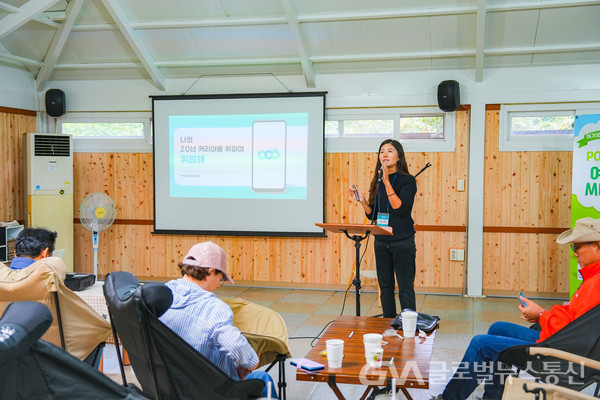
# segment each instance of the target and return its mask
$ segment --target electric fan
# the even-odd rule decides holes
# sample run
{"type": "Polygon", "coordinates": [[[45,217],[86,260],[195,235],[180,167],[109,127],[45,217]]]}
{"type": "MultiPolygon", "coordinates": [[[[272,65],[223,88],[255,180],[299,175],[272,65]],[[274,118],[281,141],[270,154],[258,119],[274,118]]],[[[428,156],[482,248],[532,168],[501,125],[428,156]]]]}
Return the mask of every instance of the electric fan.
{"type": "Polygon", "coordinates": [[[95,192],[89,194],[85,197],[80,205],[79,212],[79,217],[83,226],[92,232],[93,236],[94,274],[97,278],[98,260],[98,236],[99,232],[106,230],[112,225],[116,216],[116,208],[113,199],[105,193],[99,192],[95,192]]]}

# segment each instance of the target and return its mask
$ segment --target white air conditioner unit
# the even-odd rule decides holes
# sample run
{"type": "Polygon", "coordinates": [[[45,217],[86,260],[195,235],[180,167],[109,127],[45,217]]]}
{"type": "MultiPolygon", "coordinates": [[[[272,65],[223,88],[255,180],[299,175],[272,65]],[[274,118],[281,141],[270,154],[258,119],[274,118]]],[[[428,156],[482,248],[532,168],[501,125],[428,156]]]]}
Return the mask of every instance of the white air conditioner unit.
{"type": "Polygon", "coordinates": [[[73,219],[74,215],[73,204],[73,162],[72,139],[71,135],[38,133],[30,133],[26,134],[25,153],[26,167],[25,192],[27,209],[26,226],[44,228],[58,232],[55,249],[66,249],[63,257],[68,271],[73,271],[73,219]]]}

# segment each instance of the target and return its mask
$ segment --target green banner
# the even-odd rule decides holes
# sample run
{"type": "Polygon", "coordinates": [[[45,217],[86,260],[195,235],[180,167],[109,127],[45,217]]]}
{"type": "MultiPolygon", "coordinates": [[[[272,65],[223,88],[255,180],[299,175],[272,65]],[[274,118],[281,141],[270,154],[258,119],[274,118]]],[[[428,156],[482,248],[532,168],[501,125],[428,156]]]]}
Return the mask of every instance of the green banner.
{"type": "Polygon", "coordinates": [[[594,141],[592,140],[600,139],[600,130],[596,131],[585,134],[582,139],[578,140],[577,143],[579,144],[579,148],[586,146],[589,142],[594,141]]]}
{"type": "MultiPolygon", "coordinates": [[[[576,220],[585,217],[600,218],[600,141],[596,140],[600,138],[600,114],[593,115],[579,115],[575,117],[573,155],[571,221],[572,228],[576,220]]],[[[571,252],[570,271],[570,295],[572,296],[582,282],[577,261],[571,252]]]]}

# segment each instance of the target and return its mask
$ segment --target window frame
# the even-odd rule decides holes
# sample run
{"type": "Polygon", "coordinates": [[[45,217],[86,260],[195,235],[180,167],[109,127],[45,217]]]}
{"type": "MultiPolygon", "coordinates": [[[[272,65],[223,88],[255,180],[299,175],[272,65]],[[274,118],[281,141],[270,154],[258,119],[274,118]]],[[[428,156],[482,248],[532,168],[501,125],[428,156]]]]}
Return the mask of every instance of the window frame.
{"type": "Polygon", "coordinates": [[[540,103],[536,104],[504,104],[500,106],[498,145],[500,151],[572,151],[573,147],[573,135],[531,135],[515,136],[511,135],[511,119],[512,115],[519,116],[534,116],[555,115],[564,112],[573,113],[573,116],[580,115],[600,113],[600,103],[567,103],[547,104],[540,103]]]}
{"type": "Polygon", "coordinates": [[[101,152],[124,153],[152,153],[152,140],[151,142],[152,129],[151,112],[83,112],[79,113],[69,113],[64,116],[57,119],[57,133],[63,133],[63,123],[143,123],[144,138],[132,137],[81,137],[73,136],[73,152],[101,152]]]}
{"type": "Polygon", "coordinates": [[[356,152],[374,152],[382,141],[389,138],[400,141],[405,152],[455,152],[455,134],[456,112],[443,112],[437,107],[431,107],[414,107],[363,109],[327,109],[325,121],[332,121],[370,119],[394,119],[394,124],[392,136],[374,135],[370,137],[325,137],[325,153],[356,152]],[[399,139],[399,121],[401,117],[417,117],[420,116],[444,116],[444,139],[399,139]]]}

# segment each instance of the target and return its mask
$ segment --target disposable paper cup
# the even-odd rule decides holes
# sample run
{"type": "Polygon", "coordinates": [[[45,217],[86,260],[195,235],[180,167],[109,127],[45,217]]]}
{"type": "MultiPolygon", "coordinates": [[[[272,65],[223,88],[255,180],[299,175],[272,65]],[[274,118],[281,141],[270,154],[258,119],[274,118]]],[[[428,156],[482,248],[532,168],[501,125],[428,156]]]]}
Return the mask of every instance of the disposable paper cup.
{"type": "Polygon", "coordinates": [[[369,348],[366,353],[367,357],[367,361],[370,367],[379,368],[382,366],[383,356],[383,349],[381,348],[369,348]]]}
{"type": "Polygon", "coordinates": [[[375,333],[369,333],[363,335],[363,340],[365,351],[365,356],[366,362],[369,362],[369,357],[368,352],[372,349],[379,349],[382,347],[382,343],[383,335],[375,333]]]}
{"type": "Polygon", "coordinates": [[[342,368],[342,363],[343,355],[344,341],[340,339],[330,339],[326,341],[326,346],[328,365],[329,368],[342,368]]]}
{"type": "Polygon", "coordinates": [[[414,337],[415,335],[417,318],[419,313],[412,311],[405,311],[401,313],[402,317],[403,335],[406,338],[414,337]]]}

